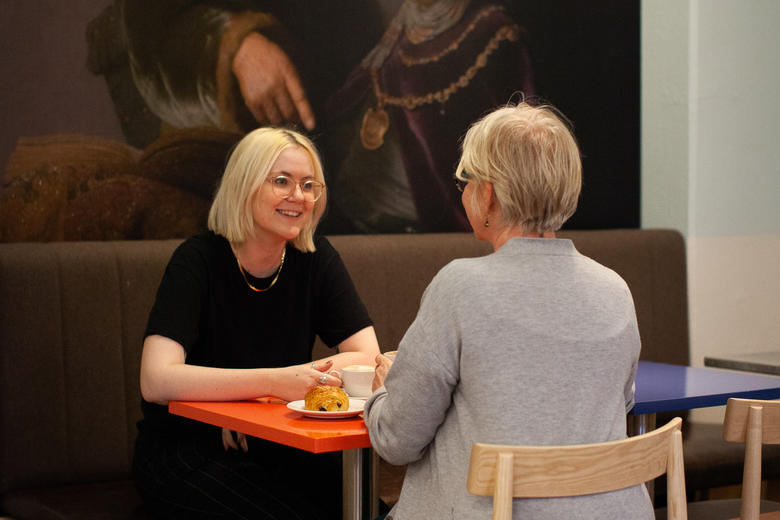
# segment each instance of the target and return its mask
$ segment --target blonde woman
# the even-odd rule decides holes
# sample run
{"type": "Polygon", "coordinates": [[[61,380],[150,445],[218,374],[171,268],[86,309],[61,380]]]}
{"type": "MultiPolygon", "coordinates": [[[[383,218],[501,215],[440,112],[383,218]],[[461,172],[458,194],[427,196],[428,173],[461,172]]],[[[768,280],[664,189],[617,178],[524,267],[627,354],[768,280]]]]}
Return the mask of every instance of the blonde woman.
{"type": "MultiPolygon", "coordinates": [[[[456,176],[466,214],[477,238],[491,243],[495,252],[483,258],[459,259],[442,268],[426,290],[417,316],[399,346],[394,363],[380,354],[374,384],[377,389],[367,403],[365,415],[374,450],[392,464],[409,464],[400,497],[389,516],[395,519],[490,518],[493,498],[470,495],[465,486],[472,442],[536,445],[595,443],[626,437],[626,412],[633,404],[633,385],[640,344],[632,297],[625,282],[611,270],[580,254],[569,240],[556,238],[556,232],[575,211],[581,184],[581,166],[578,148],[572,133],[553,109],[520,104],[495,110],[472,126],[466,135],[456,176]]],[[[653,519],[651,503],[643,485],[615,492],[574,498],[514,500],[514,517],[532,520],[572,518],[591,520],[610,518],[653,519]]]]}
{"type": "Polygon", "coordinates": [[[349,364],[371,364],[379,351],[373,325],[336,250],[323,238],[315,238],[314,233],[327,201],[321,162],[313,145],[304,135],[285,129],[261,128],[246,135],[232,152],[210,210],[207,233],[189,239],[176,249],[163,277],[147,326],[140,371],[143,413],[134,458],[134,478],[151,514],[161,518],[335,518],[339,513],[341,503],[339,458],[309,454],[168,414],[166,406],[169,400],[237,400],[271,395],[287,400],[301,399],[311,387],[321,384],[341,385],[336,369],[349,364]],[[315,334],[339,353],[312,363],[312,350],[315,334]],[[317,485],[305,486],[308,477],[316,477],[317,485]]]}

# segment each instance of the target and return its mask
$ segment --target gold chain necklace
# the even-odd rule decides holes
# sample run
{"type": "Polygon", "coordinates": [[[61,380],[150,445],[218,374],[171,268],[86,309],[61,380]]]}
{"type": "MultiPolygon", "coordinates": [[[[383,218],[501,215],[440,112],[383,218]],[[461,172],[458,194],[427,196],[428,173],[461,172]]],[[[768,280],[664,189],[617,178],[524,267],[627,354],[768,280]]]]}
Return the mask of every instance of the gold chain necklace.
{"type": "Polygon", "coordinates": [[[280,264],[273,279],[270,283],[266,288],[259,289],[254,286],[249,282],[244,269],[239,260],[237,254],[235,257],[237,261],[238,267],[245,281],[249,288],[256,292],[263,292],[267,291],[273,287],[280,275],[282,268],[284,264],[286,253],[286,247],[284,247],[282,255],[280,264]]]}
{"type": "Polygon", "coordinates": [[[507,25],[498,29],[483,50],[476,57],[472,65],[457,79],[444,88],[421,96],[392,96],[382,91],[379,85],[377,68],[373,68],[369,70],[375,96],[377,100],[377,107],[367,109],[362,121],[360,133],[361,143],[366,150],[375,150],[383,144],[383,137],[389,126],[389,117],[384,107],[386,105],[400,107],[410,111],[424,105],[436,103],[444,104],[455,92],[467,86],[479,70],[487,65],[488,57],[498,48],[502,41],[517,41],[520,36],[519,25],[507,25]]]}
{"type": "Polygon", "coordinates": [[[410,57],[403,52],[403,49],[399,48],[398,53],[403,64],[408,67],[425,64],[438,61],[448,54],[458,49],[460,45],[471,32],[475,29],[478,22],[492,13],[496,11],[504,11],[504,7],[500,5],[494,5],[481,9],[471,22],[458,37],[444,49],[435,55],[421,58],[414,58],[410,57]]]}

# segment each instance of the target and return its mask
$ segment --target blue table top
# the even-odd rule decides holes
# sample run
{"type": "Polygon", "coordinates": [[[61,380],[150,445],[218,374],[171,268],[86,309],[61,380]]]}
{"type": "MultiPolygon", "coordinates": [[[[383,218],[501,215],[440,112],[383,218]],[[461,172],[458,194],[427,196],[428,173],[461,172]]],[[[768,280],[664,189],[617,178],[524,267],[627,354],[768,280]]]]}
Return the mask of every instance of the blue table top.
{"type": "Polygon", "coordinates": [[[730,397],[757,399],[780,399],[780,376],[775,376],[710,368],[699,368],[644,361],[639,361],[636,378],[635,406],[630,413],[635,415],[725,405],[730,397]]]}

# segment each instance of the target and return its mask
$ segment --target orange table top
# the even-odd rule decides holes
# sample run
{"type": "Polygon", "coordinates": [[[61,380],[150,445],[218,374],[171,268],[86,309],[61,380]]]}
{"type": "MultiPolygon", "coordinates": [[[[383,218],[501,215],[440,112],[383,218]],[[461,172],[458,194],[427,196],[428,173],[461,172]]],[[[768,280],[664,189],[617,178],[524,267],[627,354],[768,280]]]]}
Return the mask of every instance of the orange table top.
{"type": "Polygon", "coordinates": [[[361,416],[339,419],[328,419],[308,418],[297,412],[289,409],[283,404],[270,403],[259,400],[228,402],[199,402],[171,401],[168,408],[171,413],[293,447],[316,453],[371,447],[368,430],[361,416]]]}

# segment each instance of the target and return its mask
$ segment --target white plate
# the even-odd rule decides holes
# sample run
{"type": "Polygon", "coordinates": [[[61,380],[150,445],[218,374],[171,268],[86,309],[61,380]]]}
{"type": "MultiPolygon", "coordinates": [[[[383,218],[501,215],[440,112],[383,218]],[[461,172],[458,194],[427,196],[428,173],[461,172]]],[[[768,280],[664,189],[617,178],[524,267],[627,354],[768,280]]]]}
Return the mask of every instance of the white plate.
{"type": "Polygon", "coordinates": [[[288,409],[301,413],[306,417],[333,419],[351,417],[361,414],[363,411],[366,400],[365,398],[349,398],[349,409],[345,411],[336,411],[332,412],[328,411],[317,411],[305,409],[305,401],[301,400],[293,401],[287,404],[288,409]]]}

